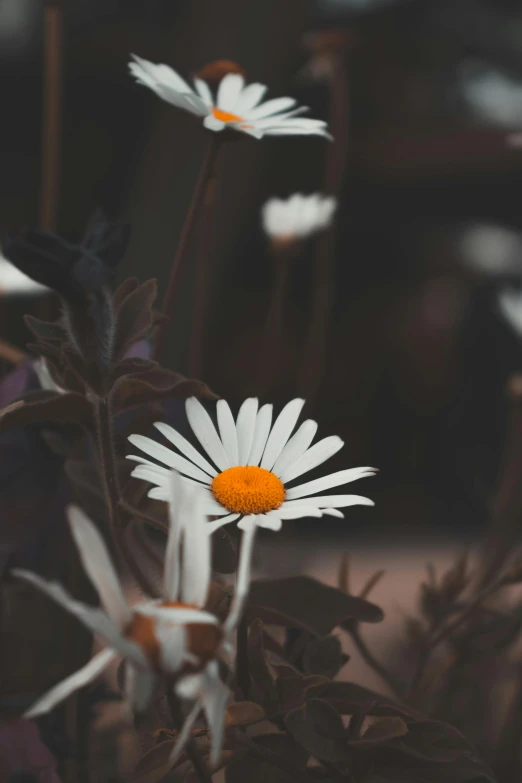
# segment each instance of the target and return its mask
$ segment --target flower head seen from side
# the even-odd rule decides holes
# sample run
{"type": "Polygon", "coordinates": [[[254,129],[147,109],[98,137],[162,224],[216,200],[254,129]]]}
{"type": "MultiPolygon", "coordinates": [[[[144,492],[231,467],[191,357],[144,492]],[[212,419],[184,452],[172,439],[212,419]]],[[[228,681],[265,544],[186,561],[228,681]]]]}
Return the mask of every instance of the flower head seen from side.
{"type": "Polygon", "coordinates": [[[173,761],[181,753],[183,744],[190,735],[190,727],[204,709],[211,733],[211,762],[216,763],[220,753],[228,690],[219,677],[218,659],[231,656],[232,636],[238,624],[248,589],[251,556],[255,532],[254,524],[243,536],[235,591],[227,618],[223,623],[212,613],[205,610],[211,578],[211,540],[199,493],[172,473],[169,486],[169,507],[170,525],[165,557],[162,598],[129,606],[103,540],[93,523],[78,509],[73,507],[69,510],[70,527],[84,567],[98,592],[105,612],[74,600],[59,584],[47,581],[29,571],[14,568],[12,573],[38,588],[74,615],[105,642],[106,647],[85,666],[60,683],[39,699],[24,716],[32,719],[47,712],[74,692],[96,678],[118,655],[125,660],[126,695],[132,708],[139,713],[148,705],[156,683],[161,679],[182,698],[192,700],[193,706],[172,756],[173,761]]]}
{"type": "Polygon", "coordinates": [[[164,64],[156,64],[133,55],[133,61],[129,63],[131,73],[139,83],[147,87],[168,103],[203,118],[203,125],[209,130],[217,132],[229,128],[261,140],[262,136],[317,135],[330,139],[326,122],[302,117],[308,108],[296,106],[297,101],[289,97],[277,98],[262,102],[267,89],[265,85],[257,83],[246,85],[242,74],[235,72],[226,73],[220,81],[215,96],[206,80],[195,77],[193,88],[170,67],[164,64]]]}
{"type": "Polygon", "coordinates": [[[337,205],[336,199],[318,194],[305,195],[297,193],[286,199],[273,198],[266,202],[262,209],[262,223],[264,231],[273,242],[278,244],[298,241],[306,238],[329,227],[332,223],[337,205]]]}
{"type": "Polygon", "coordinates": [[[505,288],[499,292],[498,297],[499,308],[506,321],[511,327],[518,337],[522,339],[522,290],[512,287],[510,288],[505,288]]]}
{"type": "Polygon", "coordinates": [[[169,448],[143,435],[130,435],[130,442],[161,465],[145,457],[132,455],[127,458],[139,463],[132,475],[155,485],[148,493],[151,498],[167,501],[171,469],[178,471],[186,481],[199,487],[204,500],[205,513],[220,518],[208,526],[213,530],[236,520],[240,528],[246,529],[255,521],[256,525],[278,531],[283,520],[328,515],[343,518],[340,508],[355,505],[375,505],[368,498],[357,495],[321,495],[317,493],[375,474],[375,469],[370,467],[353,468],[335,473],[295,486],[289,486],[294,480],[323,463],[342,448],[343,442],[338,436],[329,436],[311,446],[318,424],[308,419],[292,435],[304,403],[303,399],[294,399],[286,405],[272,425],[272,404],[259,407],[257,398],[249,398],[243,403],[235,422],[227,401],[219,400],[217,404],[217,430],[203,405],[194,397],[186,400],[186,410],[189,423],[206,456],[202,454],[179,433],[167,424],[159,422],[154,425],[174,448],[169,448]]]}

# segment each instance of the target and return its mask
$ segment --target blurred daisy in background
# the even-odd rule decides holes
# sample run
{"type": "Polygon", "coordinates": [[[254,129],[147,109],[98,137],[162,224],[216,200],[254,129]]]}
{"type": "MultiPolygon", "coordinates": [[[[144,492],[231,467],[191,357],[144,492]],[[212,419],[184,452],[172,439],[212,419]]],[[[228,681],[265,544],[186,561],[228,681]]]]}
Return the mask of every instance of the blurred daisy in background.
{"type": "Polygon", "coordinates": [[[156,485],[148,492],[149,498],[168,500],[171,469],[178,471],[186,481],[200,488],[205,513],[220,518],[208,526],[212,531],[235,520],[241,529],[249,528],[251,524],[280,531],[283,520],[327,515],[344,517],[339,508],[354,505],[375,505],[370,499],[356,495],[319,495],[315,494],[375,474],[375,469],[370,467],[348,469],[290,488],[289,483],[323,463],[342,448],[344,442],[337,436],[327,437],[310,446],[318,428],[316,421],[307,420],[292,434],[304,404],[303,399],[294,399],[285,406],[272,426],[272,405],[267,404],[259,408],[257,398],[249,398],[242,405],[235,422],[227,401],[219,400],[217,404],[218,433],[208,413],[195,397],[186,400],[186,411],[189,423],[207,457],[203,455],[167,423],[157,422],[155,426],[177,451],[142,435],[130,435],[130,442],[162,465],[157,464],[143,457],[132,455],[127,458],[140,463],[131,475],[156,485]]]}
{"type": "Polygon", "coordinates": [[[24,296],[41,295],[46,293],[49,289],[33,280],[29,277],[20,271],[12,264],[0,253],[0,297],[17,295],[24,296]]]}
{"type": "Polygon", "coordinates": [[[258,139],[266,135],[318,135],[330,139],[326,122],[299,116],[307,111],[307,107],[296,107],[297,101],[289,96],[262,102],[267,86],[257,83],[246,85],[243,75],[239,73],[226,73],[220,80],[215,97],[207,81],[196,76],[193,88],[170,67],[164,64],[156,64],[133,55],[133,62],[129,63],[130,71],[139,83],[153,90],[159,97],[177,107],[203,118],[203,124],[208,130],[221,131],[228,127],[258,139]]]}
{"type": "Polygon", "coordinates": [[[223,623],[211,612],[205,610],[211,579],[211,540],[200,494],[174,474],[170,473],[168,485],[170,525],[165,557],[162,600],[146,600],[129,607],[104,541],[93,523],[76,507],[69,510],[70,527],[84,567],[99,594],[104,611],[76,601],[57,583],[47,581],[29,571],[14,568],[12,573],[35,586],[73,614],[107,644],[88,664],[50,690],[29,709],[24,717],[33,718],[46,713],[74,692],[100,675],[114,659],[120,656],[125,660],[126,697],[134,710],[141,713],[149,703],[155,686],[160,678],[183,699],[190,699],[192,708],[171,757],[172,762],[179,756],[195,721],[204,709],[211,733],[211,763],[216,764],[220,754],[228,690],[219,678],[219,657],[229,660],[232,653],[232,639],[240,618],[249,583],[252,547],[256,528],[252,524],[243,535],[235,591],[227,618],[223,623]]]}
{"type": "Polygon", "coordinates": [[[499,309],[506,321],[517,335],[522,339],[522,290],[512,287],[510,288],[505,288],[499,292],[498,297],[499,309]]]}
{"type": "Polygon", "coordinates": [[[337,206],[337,202],[334,197],[317,194],[306,195],[297,193],[286,199],[272,198],[265,203],[262,209],[262,224],[264,231],[274,243],[281,244],[301,240],[328,228],[332,223],[337,206]]]}

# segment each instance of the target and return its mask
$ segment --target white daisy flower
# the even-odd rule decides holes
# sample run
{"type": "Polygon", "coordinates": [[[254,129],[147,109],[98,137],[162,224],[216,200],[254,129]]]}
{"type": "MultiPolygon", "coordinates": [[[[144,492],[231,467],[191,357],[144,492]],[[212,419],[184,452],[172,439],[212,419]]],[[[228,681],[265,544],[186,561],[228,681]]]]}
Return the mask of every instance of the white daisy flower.
{"type": "Polygon", "coordinates": [[[229,692],[220,679],[217,661],[220,656],[231,657],[232,636],[238,624],[248,589],[252,548],[256,527],[252,524],[243,537],[235,592],[227,619],[222,625],[215,615],[205,610],[211,575],[211,540],[199,493],[171,473],[169,487],[170,525],[165,557],[162,600],[147,600],[132,606],[128,605],[105,543],[97,529],[81,510],[72,506],[68,512],[70,527],[84,567],[99,594],[104,611],[76,601],[56,582],[49,582],[29,571],[14,568],[12,573],[37,587],[74,615],[107,644],[87,665],[64,680],[37,701],[25,714],[25,718],[34,718],[49,711],[75,691],[96,678],[118,656],[124,657],[126,667],[126,696],[134,711],[142,711],[149,703],[154,688],[160,677],[176,690],[181,698],[189,698],[196,703],[187,719],[189,729],[184,728],[173,752],[171,761],[179,757],[191,727],[203,708],[211,731],[211,763],[217,763],[222,743],[224,712],[229,692]]]}
{"type": "Polygon", "coordinates": [[[45,293],[49,290],[44,286],[36,282],[19,270],[4,257],[0,253],[0,298],[4,296],[26,296],[41,295],[45,293]]]}
{"type": "Polygon", "coordinates": [[[273,240],[279,243],[288,242],[304,239],[331,226],[337,205],[336,199],[318,194],[304,195],[297,192],[285,200],[276,198],[271,199],[265,203],[262,209],[262,223],[265,233],[273,240]]]}
{"type": "Polygon", "coordinates": [[[204,456],[167,423],[157,422],[155,426],[174,448],[168,448],[145,436],[131,435],[129,441],[162,465],[157,464],[146,458],[132,455],[127,457],[139,463],[131,475],[156,485],[147,494],[154,499],[167,500],[171,469],[177,470],[186,481],[199,487],[203,497],[205,513],[221,518],[208,526],[212,531],[228,523],[237,521],[240,528],[245,529],[255,520],[257,525],[279,531],[283,520],[314,516],[319,518],[324,514],[343,518],[339,508],[358,504],[375,505],[370,499],[356,495],[316,495],[322,491],[375,474],[375,468],[365,467],[345,470],[293,487],[288,486],[295,479],[321,464],[342,448],[344,442],[337,436],[327,437],[311,446],[318,424],[308,419],[292,434],[305,400],[295,399],[286,405],[272,426],[272,405],[266,404],[259,408],[257,398],[247,399],[241,407],[235,423],[228,403],[222,399],[217,402],[218,432],[206,410],[196,398],[186,400],[186,412],[190,426],[208,457],[204,456]]]}
{"type": "Polygon", "coordinates": [[[228,73],[221,79],[215,98],[208,83],[200,78],[194,78],[194,89],[170,67],[164,64],[156,64],[133,55],[134,62],[129,63],[130,71],[139,83],[150,88],[162,99],[203,119],[203,124],[208,130],[219,131],[230,128],[260,139],[266,135],[319,135],[331,139],[326,122],[298,116],[307,111],[307,107],[296,107],[296,99],[283,97],[261,102],[268,87],[259,83],[245,84],[244,77],[238,73],[228,73]]]}
{"type": "Polygon", "coordinates": [[[522,338],[522,290],[514,288],[505,288],[498,293],[498,301],[500,310],[505,319],[520,338],[522,338]]]}

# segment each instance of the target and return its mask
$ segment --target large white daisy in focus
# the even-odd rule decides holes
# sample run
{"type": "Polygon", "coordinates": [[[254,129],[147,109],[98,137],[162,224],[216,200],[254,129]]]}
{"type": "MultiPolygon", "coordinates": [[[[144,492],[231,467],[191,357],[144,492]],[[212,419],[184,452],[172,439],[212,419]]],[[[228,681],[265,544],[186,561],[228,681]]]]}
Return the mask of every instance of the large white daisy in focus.
{"type": "Polygon", "coordinates": [[[259,408],[257,398],[249,398],[242,405],[235,422],[227,401],[217,401],[217,431],[205,407],[193,396],[185,402],[188,422],[206,455],[205,457],[169,424],[158,422],[154,425],[170,443],[170,448],[142,435],[130,435],[129,441],[161,465],[141,456],[131,455],[127,457],[139,463],[131,475],[156,485],[147,494],[154,499],[167,500],[171,470],[177,470],[186,481],[199,487],[204,499],[204,512],[220,518],[208,525],[212,531],[228,523],[238,521],[239,528],[246,529],[254,522],[261,527],[280,530],[283,520],[326,515],[344,517],[339,508],[355,505],[375,505],[370,499],[357,495],[322,495],[316,494],[376,473],[372,467],[351,468],[295,486],[288,486],[296,479],[324,462],[342,448],[343,442],[338,436],[329,436],[311,446],[318,424],[308,419],[292,435],[304,403],[303,399],[294,399],[286,405],[272,425],[272,405],[266,404],[259,408]]]}
{"type": "Polygon", "coordinates": [[[134,710],[140,712],[149,704],[155,685],[160,679],[181,698],[191,700],[191,709],[170,760],[174,763],[191,734],[191,728],[203,709],[211,732],[211,764],[217,763],[221,750],[228,690],[220,679],[218,662],[221,657],[229,663],[233,648],[233,638],[248,590],[252,549],[256,527],[252,524],[243,536],[235,591],[227,618],[223,623],[212,613],[205,610],[211,578],[211,540],[199,493],[171,473],[168,489],[170,525],[165,557],[162,599],[144,601],[132,606],[128,605],[105,543],[93,523],[76,507],[69,510],[70,528],[86,571],[98,592],[105,612],[74,600],[58,583],[47,581],[29,571],[14,568],[12,573],[35,586],[73,614],[108,645],[86,665],[64,680],[39,699],[24,716],[32,719],[49,711],[75,691],[99,676],[115,658],[122,657],[125,662],[126,697],[134,710]]]}
{"type": "Polygon", "coordinates": [[[265,203],[262,209],[262,223],[265,233],[273,240],[279,243],[304,239],[331,226],[337,205],[337,201],[334,197],[318,194],[305,195],[297,193],[286,199],[272,198],[265,203]]]}
{"type": "Polygon", "coordinates": [[[219,131],[230,128],[259,139],[266,135],[318,135],[330,139],[326,122],[299,116],[307,111],[307,107],[296,107],[297,100],[289,97],[283,97],[261,102],[268,87],[260,83],[245,84],[244,77],[238,73],[228,73],[221,79],[215,97],[208,83],[200,78],[194,78],[194,89],[170,67],[164,64],[155,64],[132,54],[133,62],[129,63],[130,71],[139,83],[153,90],[159,97],[177,107],[203,118],[203,124],[208,130],[219,131]]]}

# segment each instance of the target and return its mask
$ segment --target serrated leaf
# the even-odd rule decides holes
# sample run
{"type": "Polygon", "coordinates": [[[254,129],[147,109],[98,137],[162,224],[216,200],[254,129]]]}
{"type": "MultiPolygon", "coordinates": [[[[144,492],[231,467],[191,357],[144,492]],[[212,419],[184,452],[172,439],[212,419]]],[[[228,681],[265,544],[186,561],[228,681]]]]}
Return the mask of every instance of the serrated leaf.
{"type": "Polygon", "coordinates": [[[37,424],[74,424],[87,428],[93,428],[93,412],[90,403],[81,395],[72,392],[64,394],[44,390],[26,394],[23,399],[16,402],[0,411],[0,433],[16,427],[22,427],[37,424]]]}

